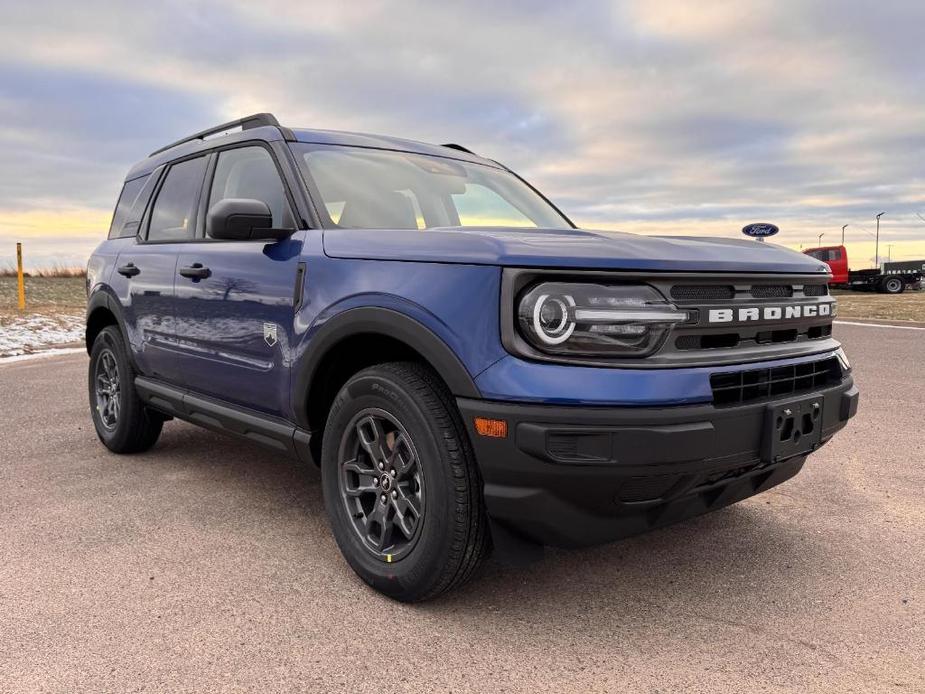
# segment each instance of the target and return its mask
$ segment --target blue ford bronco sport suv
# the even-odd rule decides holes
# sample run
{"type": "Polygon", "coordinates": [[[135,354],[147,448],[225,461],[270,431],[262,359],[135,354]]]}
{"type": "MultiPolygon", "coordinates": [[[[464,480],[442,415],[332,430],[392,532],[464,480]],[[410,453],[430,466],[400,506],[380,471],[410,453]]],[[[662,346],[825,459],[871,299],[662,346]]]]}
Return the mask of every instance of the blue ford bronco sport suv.
{"type": "Polygon", "coordinates": [[[291,457],[319,464],[331,531],[351,567],[371,586],[401,601],[433,598],[468,579],[492,546],[506,552],[545,545],[578,546],[610,541],[735,503],[787,480],[856,413],[858,397],[847,360],[831,333],[836,301],[827,292],[827,267],[812,258],[774,245],[747,240],[641,236],[583,231],[517,174],[456,144],[437,146],[387,137],[284,127],[270,114],[258,114],[190,136],[153,153],[128,172],[108,236],[89,260],[86,338],[92,418],[100,439],[112,452],[133,453],[153,447],[166,420],[177,418],[249,439],[291,457]]]}

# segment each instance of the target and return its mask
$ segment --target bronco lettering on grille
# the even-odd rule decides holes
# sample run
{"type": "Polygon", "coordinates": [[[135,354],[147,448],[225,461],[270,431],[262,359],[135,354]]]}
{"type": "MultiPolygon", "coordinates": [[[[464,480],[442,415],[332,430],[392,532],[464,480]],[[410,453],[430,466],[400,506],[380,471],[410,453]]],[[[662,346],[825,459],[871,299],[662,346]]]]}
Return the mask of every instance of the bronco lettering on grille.
{"type": "Polygon", "coordinates": [[[708,323],[715,323],[788,320],[803,318],[825,317],[831,315],[831,303],[818,304],[754,307],[742,308],[710,309],[708,313],[708,323]]]}

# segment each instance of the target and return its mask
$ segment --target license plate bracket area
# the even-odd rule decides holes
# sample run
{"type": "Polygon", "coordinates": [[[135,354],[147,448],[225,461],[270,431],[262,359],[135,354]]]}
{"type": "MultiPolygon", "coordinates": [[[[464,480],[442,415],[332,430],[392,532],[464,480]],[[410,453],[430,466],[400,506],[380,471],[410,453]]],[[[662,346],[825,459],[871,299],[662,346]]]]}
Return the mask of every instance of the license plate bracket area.
{"type": "Polygon", "coordinates": [[[771,463],[813,451],[820,446],[824,399],[820,396],[814,396],[767,407],[762,454],[763,461],[771,463]]]}

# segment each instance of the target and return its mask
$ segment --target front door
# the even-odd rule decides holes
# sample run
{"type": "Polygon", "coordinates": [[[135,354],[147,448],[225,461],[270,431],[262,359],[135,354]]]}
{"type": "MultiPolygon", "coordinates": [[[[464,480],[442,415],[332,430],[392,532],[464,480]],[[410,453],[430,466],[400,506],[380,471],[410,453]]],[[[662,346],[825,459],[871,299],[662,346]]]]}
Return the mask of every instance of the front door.
{"type": "MultiPolygon", "coordinates": [[[[191,391],[279,416],[289,416],[289,389],[295,289],[304,233],[295,232],[290,238],[277,242],[215,240],[209,237],[206,223],[206,237],[185,246],[177,267],[176,302],[176,322],[179,361],[184,382],[191,391]]],[[[246,146],[219,151],[208,193],[206,210],[225,198],[260,199],[270,207],[274,228],[292,228],[294,224],[290,202],[276,164],[268,149],[260,146],[246,146]]]]}

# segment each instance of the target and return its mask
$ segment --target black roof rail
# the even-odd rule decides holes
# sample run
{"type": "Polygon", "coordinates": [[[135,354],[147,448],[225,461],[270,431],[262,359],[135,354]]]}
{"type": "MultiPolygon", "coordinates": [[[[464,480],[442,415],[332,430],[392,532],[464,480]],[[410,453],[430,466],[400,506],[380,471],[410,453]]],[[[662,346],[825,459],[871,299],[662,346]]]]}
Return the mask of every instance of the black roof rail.
{"type": "Polygon", "coordinates": [[[446,143],[441,146],[453,149],[477,156],[476,154],[469,149],[461,145],[453,143],[446,143]]]}
{"type": "Polygon", "coordinates": [[[294,135],[291,130],[282,126],[272,113],[258,113],[249,116],[208,128],[153,151],[149,156],[153,156],[177,146],[195,140],[203,140],[210,135],[214,135],[238,127],[244,130],[266,126],[277,127],[287,141],[295,141],[294,135]]]}

